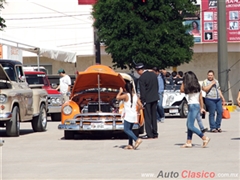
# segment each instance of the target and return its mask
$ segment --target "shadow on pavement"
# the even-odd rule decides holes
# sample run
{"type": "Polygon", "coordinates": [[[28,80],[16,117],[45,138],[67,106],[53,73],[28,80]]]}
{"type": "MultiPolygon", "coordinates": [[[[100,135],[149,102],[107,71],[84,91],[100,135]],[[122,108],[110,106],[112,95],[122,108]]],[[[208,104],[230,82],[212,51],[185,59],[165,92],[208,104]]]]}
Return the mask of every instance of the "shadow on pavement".
{"type": "Polygon", "coordinates": [[[239,138],[231,138],[231,140],[240,140],[240,136],[239,138]]]}
{"type": "Polygon", "coordinates": [[[62,136],[61,140],[108,140],[119,139],[119,140],[123,139],[127,139],[127,135],[123,132],[113,133],[106,132],[102,131],[104,132],[94,132],[90,133],[92,132],[86,133],[88,132],[82,133],[77,133],[77,131],[74,135],[74,139],[66,139],[63,137],[62,136]]]}

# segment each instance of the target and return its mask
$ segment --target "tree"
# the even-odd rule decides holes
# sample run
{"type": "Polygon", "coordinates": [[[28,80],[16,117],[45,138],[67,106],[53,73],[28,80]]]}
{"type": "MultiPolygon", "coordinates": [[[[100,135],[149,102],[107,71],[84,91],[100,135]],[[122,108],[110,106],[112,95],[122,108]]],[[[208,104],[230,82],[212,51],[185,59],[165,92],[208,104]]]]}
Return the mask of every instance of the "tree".
{"type": "MultiPolygon", "coordinates": [[[[5,22],[5,21],[0,15],[0,31],[1,31],[6,27],[5,22]]],[[[0,0],[0,12],[2,8],[3,9],[4,8],[3,4],[7,2],[4,0],[0,0]]]]}
{"type": "Polygon", "coordinates": [[[111,54],[113,61],[115,67],[125,68],[129,67],[130,68],[134,65],[133,62],[143,62],[148,68],[155,66],[162,67],[177,66],[183,63],[187,63],[191,61],[193,53],[191,48],[194,44],[192,35],[186,33],[189,28],[189,25],[183,25],[184,18],[184,14],[193,13],[196,9],[195,0],[113,0],[98,0],[96,4],[93,7],[93,12],[92,14],[95,20],[93,25],[98,31],[98,37],[100,42],[105,44],[107,53],[111,54]]]}

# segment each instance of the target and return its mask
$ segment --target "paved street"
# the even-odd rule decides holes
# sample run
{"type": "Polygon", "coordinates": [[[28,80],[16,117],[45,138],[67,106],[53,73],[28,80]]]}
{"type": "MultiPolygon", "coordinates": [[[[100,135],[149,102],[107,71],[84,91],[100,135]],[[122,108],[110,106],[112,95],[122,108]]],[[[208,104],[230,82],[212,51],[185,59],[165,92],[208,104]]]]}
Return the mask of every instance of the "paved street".
{"type": "MultiPolygon", "coordinates": [[[[64,132],[57,129],[58,122],[48,122],[48,131],[41,133],[33,133],[30,123],[25,123],[21,124],[21,136],[17,138],[11,138],[5,137],[2,128],[0,131],[0,137],[5,140],[4,145],[0,147],[0,179],[4,180],[13,179],[54,179],[58,180],[85,179],[168,179],[188,179],[196,177],[192,179],[240,179],[239,169],[240,151],[240,136],[239,132],[240,112],[235,112],[231,113],[231,120],[223,120],[222,125],[223,133],[206,133],[211,139],[207,148],[201,148],[202,142],[200,138],[194,135],[193,139],[194,147],[187,149],[179,148],[186,141],[186,119],[174,118],[167,118],[164,123],[159,123],[159,138],[152,140],[144,140],[138,150],[123,150],[122,146],[127,144],[127,139],[86,139],[78,138],[74,140],[64,140],[63,135],[64,132]]],[[[207,115],[204,124],[208,128],[207,115]]]]}

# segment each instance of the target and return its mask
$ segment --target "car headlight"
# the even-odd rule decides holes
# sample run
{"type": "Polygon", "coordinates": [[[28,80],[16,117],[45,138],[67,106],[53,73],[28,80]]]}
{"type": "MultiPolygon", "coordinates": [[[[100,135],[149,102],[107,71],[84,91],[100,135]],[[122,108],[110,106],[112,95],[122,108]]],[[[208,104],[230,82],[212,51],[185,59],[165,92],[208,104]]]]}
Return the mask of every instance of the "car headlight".
{"type": "Polygon", "coordinates": [[[63,108],[63,113],[67,115],[71,114],[72,112],[72,107],[68,105],[63,108]]]}
{"type": "Polygon", "coordinates": [[[59,105],[57,106],[62,105],[62,98],[60,97],[51,97],[49,101],[50,104],[53,105],[59,105]]]}
{"type": "Polygon", "coordinates": [[[3,94],[0,94],[0,103],[5,103],[7,100],[7,96],[3,94]]]}
{"type": "Polygon", "coordinates": [[[169,106],[173,103],[174,99],[174,96],[170,95],[167,99],[166,101],[166,105],[169,106]]]}

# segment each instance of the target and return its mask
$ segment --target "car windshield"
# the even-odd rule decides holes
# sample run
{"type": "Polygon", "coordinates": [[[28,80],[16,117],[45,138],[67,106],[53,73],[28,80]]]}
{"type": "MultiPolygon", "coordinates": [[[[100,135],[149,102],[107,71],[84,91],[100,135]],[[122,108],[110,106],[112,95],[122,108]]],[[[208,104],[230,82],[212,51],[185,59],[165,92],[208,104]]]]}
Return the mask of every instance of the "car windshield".
{"type": "Polygon", "coordinates": [[[180,90],[180,86],[182,85],[166,85],[165,88],[165,90],[175,90],[173,91],[177,90],[180,90]]]}
{"type": "Polygon", "coordinates": [[[45,78],[46,75],[44,74],[27,74],[29,75],[25,75],[26,77],[26,81],[27,79],[28,84],[45,84],[43,85],[48,86],[48,83],[45,78]]]}

